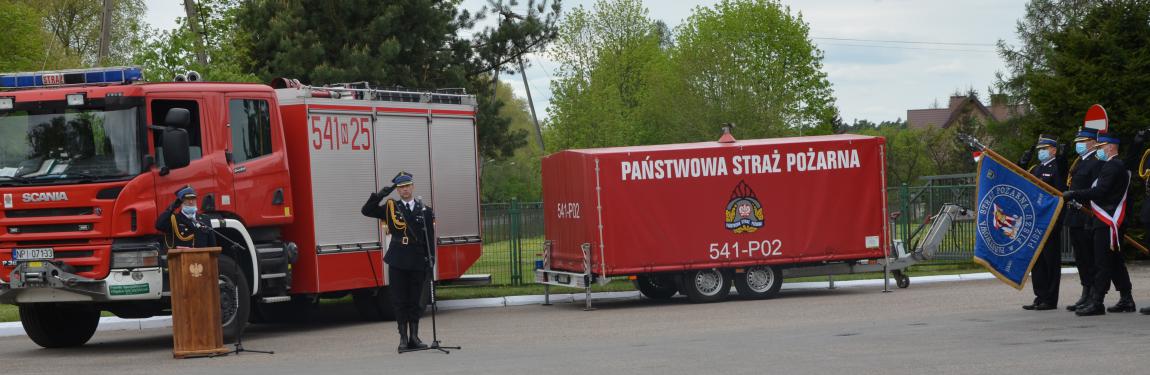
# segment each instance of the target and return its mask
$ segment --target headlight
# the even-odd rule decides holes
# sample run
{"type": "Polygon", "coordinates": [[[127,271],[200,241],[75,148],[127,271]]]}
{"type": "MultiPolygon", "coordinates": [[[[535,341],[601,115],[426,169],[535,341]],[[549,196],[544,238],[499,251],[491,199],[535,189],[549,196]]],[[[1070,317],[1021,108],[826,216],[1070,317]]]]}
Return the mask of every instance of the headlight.
{"type": "Polygon", "coordinates": [[[125,268],[156,267],[159,263],[159,253],[155,250],[147,250],[143,251],[121,251],[113,253],[111,268],[120,269],[125,268]]]}

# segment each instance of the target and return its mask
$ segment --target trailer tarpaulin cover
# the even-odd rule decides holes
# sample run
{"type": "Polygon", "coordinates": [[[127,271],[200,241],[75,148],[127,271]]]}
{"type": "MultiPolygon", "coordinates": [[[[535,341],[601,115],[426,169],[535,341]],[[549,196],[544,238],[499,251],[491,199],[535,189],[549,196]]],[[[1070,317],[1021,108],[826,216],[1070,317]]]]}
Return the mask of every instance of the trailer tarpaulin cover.
{"type": "Polygon", "coordinates": [[[760,264],[782,264],[880,258],[886,247],[884,159],[882,138],[842,135],[741,141],[727,144],[714,142],[565,151],[544,159],[544,195],[547,213],[547,238],[554,241],[552,263],[557,269],[582,270],[580,243],[592,243],[595,273],[619,275],[717,267],[736,267],[760,264]]]}
{"type": "Polygon", "coordinates": [[[1062,196],[1046,190],[1037,183],[1035,178],[998,154],[988,150],[980,161],[977,194],[977,211],[974,261],[986,267],[1000,280],[1017,289],[1023,289],[1028,274],[1052,231],[1052,224],[1061,212],[1062,196]]]}

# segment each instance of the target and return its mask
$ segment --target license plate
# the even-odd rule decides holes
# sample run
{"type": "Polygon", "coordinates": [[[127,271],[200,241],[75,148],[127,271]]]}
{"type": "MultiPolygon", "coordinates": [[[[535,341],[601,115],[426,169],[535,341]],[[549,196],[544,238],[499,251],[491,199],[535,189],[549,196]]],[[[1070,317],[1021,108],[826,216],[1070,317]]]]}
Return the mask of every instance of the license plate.
{"type": "Polygon", "coordinates": [[[53,248],[28,248],[24,249],[17,249],[13,250],[13,260],[19,261],[42,260],[49,260],[54,258],[54,252],[53,248]]]}

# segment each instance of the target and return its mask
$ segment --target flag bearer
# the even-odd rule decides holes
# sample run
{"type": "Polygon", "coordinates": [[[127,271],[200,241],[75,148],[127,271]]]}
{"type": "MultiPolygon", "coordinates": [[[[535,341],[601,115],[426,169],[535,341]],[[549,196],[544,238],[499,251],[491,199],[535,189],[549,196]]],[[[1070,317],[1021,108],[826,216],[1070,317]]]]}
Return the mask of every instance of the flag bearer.
{"type": "MultiPolygon", "coordinates": [[[[1032,278],[1032,285],[1035,296],[1033,303],[1022,307],[1027,310],[1053,310],[1057,305],[1061,275],[1061,231],[1062,219],[1057,217],[1051,228],[1052,235],[1048,238],[1031,272],[1032,278]]],[[[1035,147],[1039,163],[1030,168],[1030,173],[1042,181],[1060,191],[1066,191],[1066,168],[1064,160],[1057,155],[1059,144],[1052,135],[1041,135],[1035,147]]]]}

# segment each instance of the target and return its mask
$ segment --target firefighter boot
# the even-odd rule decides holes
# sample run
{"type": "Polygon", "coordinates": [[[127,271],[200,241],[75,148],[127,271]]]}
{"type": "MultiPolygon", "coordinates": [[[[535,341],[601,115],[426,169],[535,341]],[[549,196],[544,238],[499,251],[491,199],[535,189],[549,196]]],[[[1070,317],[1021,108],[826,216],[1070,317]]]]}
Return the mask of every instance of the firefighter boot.
{"type": "Polygon", "coordinates": [[[1144,315],[1150,315],[1150,307],[1144,307],[1138,311],[1140,312],[1140,313],[1144,315]]]}
{"type": "Polygon", "coordinates": [[[397,351],[401,352],[406,350],[409,346],[408,326],[407,322],[397,321],[398,329],[400,336],[400,344],[398,347],[397,351]]]}
{"type": "Polygon", "coordinates": [[[424,349],[429,347],[421,341],[418,336],[419,324],[417,320],[409,323],[410,331],[409,340],[407,343],[407,349],[424,349]]]}
{"type": "Polygon", "coordinates": [[[1118,302],[1114,305],[1108,308],[1107,312],[1113,313],[1126,312],[1132,312],[1136,311],[1136,306],[1132,296],[1131,291],[1127,290],[1128,291],[1120,291],[1120,298],[1118,302]]]}
{"type": "Polygon", "coordinates": [[[1086,303],[1078,307],[1074,313],[1078,316],[1090,316],[1105,315],[1106,311],[1104,304],[1103,304],[1106,292],[1093,292],[1086,303]]]}
{"type": "Polygon", "coordinates": [[[1073,304],[1066,306],[1067,311],[1074,311],[1088,302],[1090,293],[1090,288],[1087,286],[1083,286],[1080,298],[1073,304]]]}

